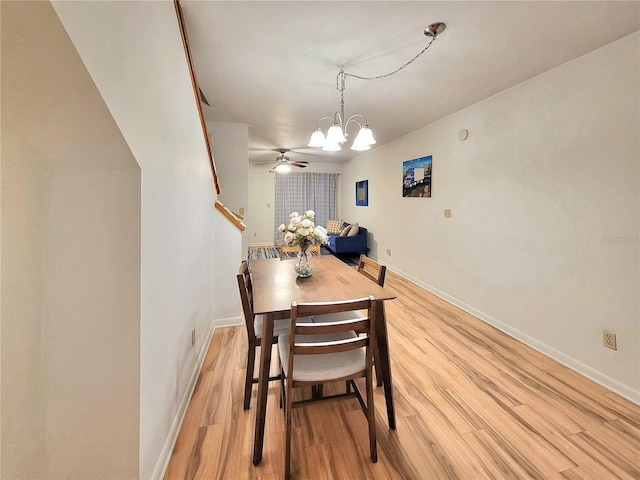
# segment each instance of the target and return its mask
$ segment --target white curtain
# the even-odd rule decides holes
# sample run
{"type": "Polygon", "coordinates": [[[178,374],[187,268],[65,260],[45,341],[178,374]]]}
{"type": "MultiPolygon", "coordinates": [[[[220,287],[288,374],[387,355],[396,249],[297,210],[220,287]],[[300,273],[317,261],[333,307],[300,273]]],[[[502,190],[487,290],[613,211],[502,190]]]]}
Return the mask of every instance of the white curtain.
{"type": "Polygon", "coordinates": [[[312,209],[315,213],[315,224],[326,227],[328,219],[336,219],[336,189],[338,174],[328,173],[296,172],[285,174],[275,174],[275,211],[274,244],[283,244],[283,234],[276,231],[279,225],[288,222],[290,212],[296,211],[302,213],[312,209]]]}

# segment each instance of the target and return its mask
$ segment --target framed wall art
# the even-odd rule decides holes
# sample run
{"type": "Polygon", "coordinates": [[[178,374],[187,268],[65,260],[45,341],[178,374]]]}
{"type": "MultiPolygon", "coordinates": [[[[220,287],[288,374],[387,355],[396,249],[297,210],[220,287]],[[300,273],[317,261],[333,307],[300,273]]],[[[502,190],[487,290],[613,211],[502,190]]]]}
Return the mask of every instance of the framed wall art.
{"type": "Polygon", "coordinates": [[[431,197],[432,177],[432,156],[430,155],[406,161],[403,162],[403,197],[431,197]]]}
{"type": "Polygon", "coordinates": [[[362,181],[356,182],[356,189],[355,187],[356,195],[356,206],[368,206],[368,180],[364,180],[362,181]]]}

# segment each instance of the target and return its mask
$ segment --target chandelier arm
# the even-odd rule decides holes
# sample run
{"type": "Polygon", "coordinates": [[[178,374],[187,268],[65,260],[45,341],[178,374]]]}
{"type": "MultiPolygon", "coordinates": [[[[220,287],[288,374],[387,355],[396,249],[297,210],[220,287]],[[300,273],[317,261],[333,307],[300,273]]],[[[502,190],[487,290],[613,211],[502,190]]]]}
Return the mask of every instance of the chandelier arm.
{"type": "Polygon", "coordinates": [[[333,117],[329,116],[324,116],[319,119],[318,119],[316,127],[316,129],[319,129],[320,127],[320,122],[325,119],[327,119],[335,121],[335,114],[333,117]]]}
{"type": "Polygon", "coordinates": [[[365,116],[361,114],[355,114],[351,116],[350,116],[348,120],[345,122],[344,127],[345,131],[348,124],[353,121],[353,122],[357,123],[360,128],[362,129],[363,125],[354,118],[358,117],[362,117],[364,120],[364,124],[367,126],[368,122],[365,116]]]}
{"type": "Polygon", "coordinates": [[[364,80],[373,80],[382,79],[388,77],[397,73],[406,67],[414,62],[424,53],[425,53],[436,39],[436,36],[434,35],[426,46],[416,55],[411,59],[396,69],[386,74],[370,77],[361,76],[345,72],[341,69],[338,75],[339,78],[342,73],[342,92],[344,89],[345,77],[350,77],[359,79],[364,80]]]}

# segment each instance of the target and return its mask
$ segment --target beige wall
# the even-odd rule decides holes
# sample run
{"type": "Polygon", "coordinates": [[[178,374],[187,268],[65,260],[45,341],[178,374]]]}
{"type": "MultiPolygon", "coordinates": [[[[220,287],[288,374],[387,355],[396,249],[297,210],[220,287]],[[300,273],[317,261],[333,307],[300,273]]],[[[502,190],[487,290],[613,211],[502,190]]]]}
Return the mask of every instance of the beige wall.
{"type": "MultiPolygon", "coordinates": [[[[45,164],[35,159],[28,161],[17,161],[28,153],[28,146],[23,144],[7,130],[6,116],[2,114],[2,136],[1,161],[2,177],[0,213],[2,217],[1,247],[0,254],[2,264],[0,281],[2,285],[0,303],[2,307],[1,368],[1,398],[2,478],[41,478],[46,468],[44,462],[44,428],[45,416],[41,366],[42,336],[42,278],[45,181],[48,172],[45,164]]],[[[2,77],[3,86],[6,77],[2,77]]]]}
{"type": "Polygon", "coordinates": [[[640,33],[635,33],[397,140],[359,156],[343,168],[343,218],[356,218],[370,230],[372,255],[412,279],[520,339],[611,388],[640,403],[639,218],[640,132],[639,111],[640,33]],[[401,198],[402,161],[433,154],[433,198],[401,198]],[[354,181],[369,179],[369,207],[355,207],[351,201],[354,181]],[[602,328],[618,332],[618,352],[602,347],[602,328]],[[458,141],[458,130],[469,129],[468,141],[458,141]],[[452,208],[452,219],[444,219],[443,209],[452,208]]]}
{"type": "Polygon", "coordinates": [[[140,267],[140,170],[49,2],[2,2],[2,251],[2,478],[138,478],[140,267]]]}

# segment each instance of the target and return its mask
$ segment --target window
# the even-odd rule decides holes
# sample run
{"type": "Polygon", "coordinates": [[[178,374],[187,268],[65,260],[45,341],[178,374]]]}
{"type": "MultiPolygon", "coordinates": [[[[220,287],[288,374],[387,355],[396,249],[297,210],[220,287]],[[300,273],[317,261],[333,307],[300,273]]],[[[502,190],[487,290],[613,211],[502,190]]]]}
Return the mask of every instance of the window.
{"type": "Polygon", "coordinates": [[[301,213],[308,210],[312,210],[316,213],[315,220],[316,225],[326,226],[329,219],[336,218],[336,195],[338,174],[331,173],[293,172],[286,174],[275,174],[275,211],[274,244],[282,244],[282,234],[276,231],[279,225],[287,222],[290,213],[296,211],[301,213]]]}

